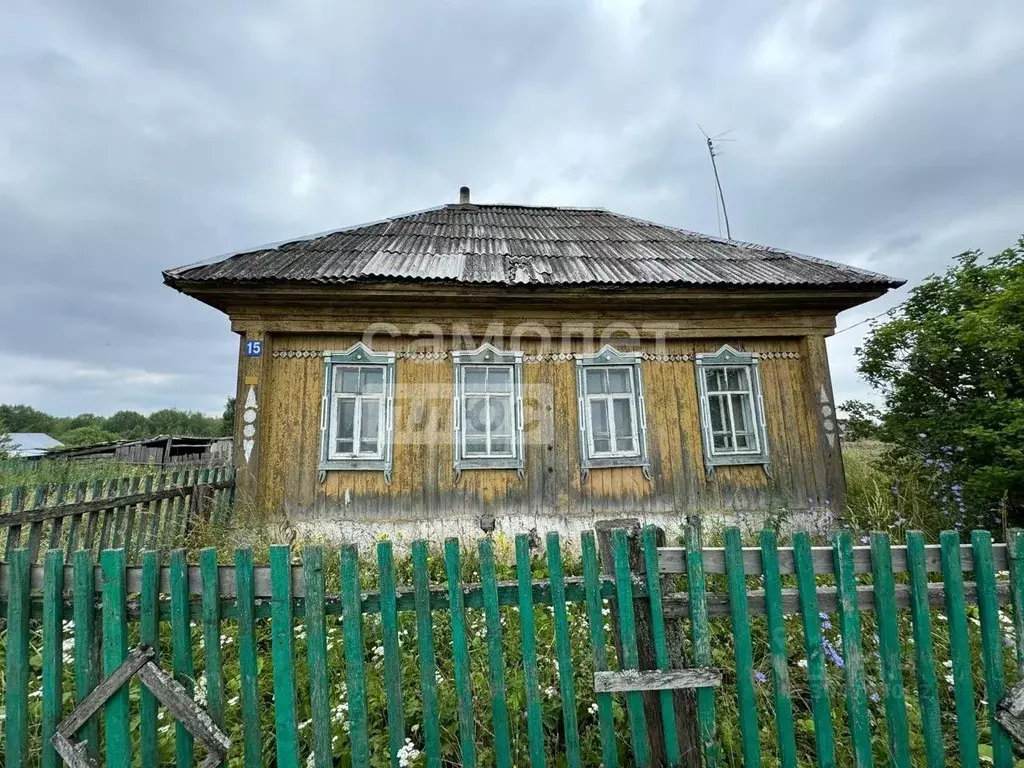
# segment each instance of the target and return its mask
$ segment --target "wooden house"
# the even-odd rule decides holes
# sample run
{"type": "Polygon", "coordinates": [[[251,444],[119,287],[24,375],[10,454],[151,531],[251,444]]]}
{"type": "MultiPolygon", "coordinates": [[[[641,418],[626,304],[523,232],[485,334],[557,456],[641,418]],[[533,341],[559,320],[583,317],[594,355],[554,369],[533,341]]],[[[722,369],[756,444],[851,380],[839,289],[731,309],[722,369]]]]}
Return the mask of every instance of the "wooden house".
{"type": "Polygon", "coordinates": [[[581,527],[598,518],[628,513],[657,521],[696,513],[812,513],[843,504],[844,478],[825,344],[839,312],[878,297],[902,282],[879,274],[774,248],[708,236],[601,210],[472,203],[463,187],[459,202],[164,272],[165,283],[226,313],[240,338],[235,445],[239,496],[261,509],[284,513],[295,526],[325,526],[346,532],[468,533],[493,527],[510,532],[581,527]]]}

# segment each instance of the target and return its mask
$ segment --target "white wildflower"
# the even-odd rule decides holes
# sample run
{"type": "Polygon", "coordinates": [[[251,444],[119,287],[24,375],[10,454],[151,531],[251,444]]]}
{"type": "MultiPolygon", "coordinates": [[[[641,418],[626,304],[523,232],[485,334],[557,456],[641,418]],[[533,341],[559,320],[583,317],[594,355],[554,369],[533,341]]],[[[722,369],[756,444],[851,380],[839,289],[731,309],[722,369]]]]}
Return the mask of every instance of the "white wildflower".
{"type": "Polygon", "coordinates": [[[807,659],[801,659],[797,661],[797,666],[803,669],[807,669],[808,665],[808,663],[807,659]]]}
{"type": "Polygon", "coordinates": [[[404,744],[397,752],[397,757],[401,768],[408,768],[419,758],[421,751],[415,745],[411,739],[407,737],[404,744]]]}
{"type": "Polygon", "coordinates": [[[548,686],[544,691],[545,696],[549,698],[555,698],[559,695],[558,691],[554,687],[548,686]]]}
{"type": "Polygon", "coordinates": [[[588,710],[590,714],[595,715],[597,714],[599,709],[597,703],[595,702],[589,706],[588,710]]]}

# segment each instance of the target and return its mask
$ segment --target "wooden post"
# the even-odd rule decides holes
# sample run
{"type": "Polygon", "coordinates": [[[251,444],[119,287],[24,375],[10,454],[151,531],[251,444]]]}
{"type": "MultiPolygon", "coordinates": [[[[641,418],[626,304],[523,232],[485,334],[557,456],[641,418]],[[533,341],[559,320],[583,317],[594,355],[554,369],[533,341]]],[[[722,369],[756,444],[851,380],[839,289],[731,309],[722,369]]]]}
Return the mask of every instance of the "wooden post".
{"type": "Polygon", "coordinates": [[[833,510],[840,511],[844,509],[846,488],[835,402],[827,357],[825,336],[805,336],[800,342],[808,404],[819,429],[819,441],[824,469],[824,487],[825,499],[818,499],[819,505],[828,500],[833,510]]]}
{"type": "MultiPolygon", "coordinates": [[[[595,530],[597,535],[602,576],[614,578],[611,532],[617,528],[626,529],[629,540],[629,557],[631,572],[643,573],[643,555],[640,537],[641,523],[636,518],[596,521],[595,530]]],[[[674,694],[676,725],[683,766],[701,767],[701,750],[697,728],[695,697],[692,690],[676,690],[674,694]]],[[[644,691],[643,696],[645,717],[653,766],[667,766],[667,762],[658,691],[644,691]]],[[[640,670],[657,670],[649,607],[645,605],[643,610],[636,610],[636,634],[640,670]]],[[[682,634],[674,631],[669,636],[673,666],[681,660],[682,634]]],[[[622,650],[617,619],[613,621],[613,631],[617,658],[622,662],[622,650]]],[[[658,529],[658,546],[665,544],[665,531],[658,529]]],[[[612,617],[617,616],[617,611],[613,610],[612,617]]]]}
{"type": "Polygon", "coordinates": [[[247,328],[240,335],[238,378],[235,408],[234,457],[236,469],[236,490],[238,502],[254,510],[259,507],[259,463],[262,426],[261,407],[266,401],[265,394],[272,352],[270,335],[263,332],[262,328],[247,328]]]}

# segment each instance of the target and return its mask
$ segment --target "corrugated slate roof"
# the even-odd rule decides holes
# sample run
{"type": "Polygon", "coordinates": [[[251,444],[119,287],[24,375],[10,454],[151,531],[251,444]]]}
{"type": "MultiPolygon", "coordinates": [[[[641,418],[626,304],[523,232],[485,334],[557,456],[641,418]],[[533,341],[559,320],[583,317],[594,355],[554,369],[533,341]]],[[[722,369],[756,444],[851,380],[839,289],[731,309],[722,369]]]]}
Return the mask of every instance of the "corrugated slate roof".
{"type": "Polygon", "coordinates": [[[45,433],[9,433],[10,443],[10,452],[17,457],[28,457],[41,456],[51,449],[63,447],[63,444],[45,433]]]}
{"type": "Polygon", "coordinates": [[[440,281],[482,284],[574,286],[675,284],[736,286],[895,287],[903,282],[872,272],[779,249],[695,233],[597,209],[455,204],[236,254],[211,263],[177,268],[164,273],[169,285],[267,282],[318,283],[440,281]]]}

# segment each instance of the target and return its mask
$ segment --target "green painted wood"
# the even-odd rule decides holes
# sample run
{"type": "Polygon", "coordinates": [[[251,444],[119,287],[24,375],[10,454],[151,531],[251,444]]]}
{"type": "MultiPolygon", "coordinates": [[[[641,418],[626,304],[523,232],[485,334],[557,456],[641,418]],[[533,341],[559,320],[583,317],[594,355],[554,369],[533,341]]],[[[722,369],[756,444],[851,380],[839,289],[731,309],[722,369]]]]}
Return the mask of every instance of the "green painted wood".
{"type": "Polygon", "coordinates": [[[876,622],[881,662],[887,730],[888,746],[894,768],[910,768],[909,737],[902,674],[901,646],[899,638],[889,535],[875,531],[871,536],[871,555],[873,579],[873,592],[876,614],[876,622]]]}
{"type": "Polygon", "coordinates": [[[859,606],[857,600],[857,584],[853,558],[852,533],[847,529],[836,532],[833,538],[833,555],[839,619],[842,641],[847,715],[855,768],[873,768],[871,722],[868,715],[863,652],[861,644],[861,626],[859,606]]]}
{"type": "MultiPolygon", "coordinates": [[[[596,544],[593,531],[583,531],[581,538],[581,551],[591,645],[595,672],[608,671],[608,661],[605,637],[605,619],[603,613],[603,599],[601,593],[600,572],[596,544]]],[[[612,693],[597,693],[596,697],[602,752],[602,764],[607,768],[618,768],[618,755],[612,705],[612,693]]]]}
{"type": "Polygon", "coordinates": [[[497,768],[511,768],[511,745],[510,740],[505,677],[505,662],[502,643],[501,616],[498,602],[496,570],[492,540],[488,538],[479,539],[478,546],[485,616],[486,638],[488,650],[488,674],[492,705],[492,724],[494,737],[495,760],[497,768]]]}
{"type": "Polygon", "coordinates": [[[728,590],[736,667],[736,683],[741,741],[744,764],[748,768],[761,768],[761,755],[758,729],[756,696],[753,677],[752,646],[749,615],[746,596],[747,592],[743,559],[741,534],[737,527],[729,527],[725,533],[725,554],[728,590]]]}
{"type": "Polygon", "coordinates": [[[460,558],[459,543],[457,538],[449,538],[445,540],[444,553],[451,619],[454,672],[462,765],[472,768],[477,765],[475,725],[473,711],[468,645],[466,633],[466,621],[460,558]]]}
{"type": "Polygon", "coordinates": [[[779,568],[777,533],[767,529],[760,532],[760,545],[762,560],[769,647],[772,667],[772,686],[778,747],[779,763],[784,768],[796,768],[797,759],[792,698],[788,668],[788,658],[786,646],[786,629],[782,602],[781,579],[779,568]]]}
{"type": "Polygon", "coordinates": [[[393,548],[391,541],[380,541],[377,546],[377,553],[381,602],[382,645],[384,652],[384,672],[387,703],[389,742],[389,751],[392,768],[399,768],[399,759],[398,754],[404,745],[405,729],[401,678],[402,676],[398,629],[398,617],[396,601],[397,590],[394,568],[393,548]]]}
{"type": "MultiPolygon", "coordinates": [[[[123,549],[108,549],[101,553],[100,561],[102,577],[102,640],[103,674],[108,677],[121,665],[127,656],[129,630],[126,612],[125,554],[123,549]]],[[[107,768],[128,768],[131,762],[130,711],[129,688],[126,684],[108,699],[104,709],[105,737],[104,746],[107,768]]]]}
{"type": "Polygon", "coordinates": [[[1008,735],[994,717],[997,703],[1005,696],[1004,664],[995,574],[992,559],[992,544],[990,531],[974,530],[971,535],[971,543],[974,560],[974,574],[978,592],[978,601],[987,706],[993,751],[993,761],[995,768],[1013,768],[1012,746],[1008,735]]]}
{"type": "MultiPolygon", "coordinates": [[[[95,623],[96,618],[94,572],[91,550],[80,550],[73,555],[72,567],[73,589],[74,651],[75,681],[75,698],[76,704],[82,701],[97,685],[99,672],[95,623]]],[[[78,739],[86,742],[88,756],[98,761],[99,745],[98,717],[92,717],[78,732],[78,739]]]]}
{"type": "Polygon", "coordinates": [[[579,731],[573,675],[573,661],[571,655],[571,641],[566,603],[564,576],[559,536],[557,532],[549,532],[546,537],[546,542],[549,577],[552,593],[552,600],[559,682],[564,733],[565,754],[569,768],[580,768],[581,762],[579,731]]]}
{"type": "MultiPolygon", "coordinates": [[[[159,660],[159,609],[159,577],[160,563],[158,553],[149,551],[142,554],[142,572],[140,598],[139,640],[141,644],[154,648],[154,658],[159,660]]],[[[143,768],[156,768],[159,764],[158,722],[158,703],[154,695],[143,684],[140,696],[140,740],[143,768]]]]}
{"type": "MultiPolygon", "coordinates": [[[[545,768],[546,763],[539,683],[539,677],[536,644],[536,633],[532,583],[532,571],[529,535],[520,533],[515,539],[517,583],[518,589],[521,643],[524,671],[528,739],[531,768],[545,768]]],[[[605,763],[610,767],[614,764],[605,763]]]]}
{"type": "Polygon", "coordinates": [[[368,768],[370,759],[370,750],[369,746],[365,665],[363,653],[361,588],[359,572],[358,552],[354,544],[341,549],[341,585],[344,649],[345,654],[349,711],[352,764],[355,768],[368,768]]]}
{"type": "MultiPolygon", "coordinates": [[[[171,550],[169,562],[171,613],[172,668],[174,679],[183,686],[190,695],[194,695],[194,680],[195,676],[192,652],[188,583],[188,568],[185,549],[171,550]]],[[[194,756],[194,739],[182,723],[175,723],[175,751],[177,768],[192,768],[194,756]]]]}
{"type": "Polygon", "coordinates": [[[428,543],[422,540],[414,540],[411,549],[413,569],[414,591],[420,676],[420,683],[424,728],[424,743],[428,768],[440,768],[442,764],[441,760],[436,668],[430,600],[430,586],[428,566],[428,543]]]}
{"type": "Polygon", "coordinates": [[[911,608],[914,643],[916,676],[927,768],[944,768],[945,760],[942,736],[938,686],[936,677],[928,596],[928,576],[925,560],[925,535],[919,531],[907,531],[906,536],[907,559],[911,585],[911,608]]]}
{"type": "Polygon", "coordinates": [[[310,717],[312,721],[313,747],[313,768],[331,768],[333,761],[332,747],[329,667],[327,655],[327,641],[326,618],[324,606],[326,590],[322,547],[308,546],[303,549],[302,563],[305,592],[305,622],[307,637],[307,653],[309,669],[310,704],[310,717]]]}
{"type": "Polygon", "coordinates": [[[206,681],[206,708],[214,722],[224,731],[226,722],[225,715],[224,682],[221,654],[221,609],[219,597],[219,574],[216,549],[211,547],[199,550],[199,562],[201,581],[201,603],[203,634],[204,662],[206,681]]]}
{"type": "Polygon", "coordinates": [[[1018,679],[1024,678],[1024,530],[1016,528],[1011,530],[1007,542],[1007,547],[1010,572],[1010,584],[1011,602],[1013,606],[1013,621],[1018,679]]]}
{"type": "MultiPolygon", "coordinates": [[[[626,670],[638,670],[639,666],[632,577],[630,566],[627,534],[624,529],[617,528],[612,531],[612,544],[617,600],[619,634],[622,650],[622,658],[621,669],[626,670]]],[[[628,692],[626,698],[634,760],[638,768],[646,768],[651,765],[651,759],[642,694],[638,692],[628,692]]]]}
{"type": "Polygon", "coordinates": [[[243,732],[244,768],[260,768],[262,763],[260,716],[258,696],[258,669],[257,662],[253,559],[252,550],[248,548],[236,549],[235,560],[235,577],[239,667],[240,681],[240,698],[243,732]]]}
{"type": "MultiPolygon", "coordinates": [[[[655,662],[660,670],[669,670],[671,666],[665,627],[658,562],[657,528],[651,524],[643,528],[641,533],[643,553],[651,617],[652,637],[655,655],[655,662]]],[[[676,766],[680,764],[681,757],[672,690],[662,690],[659,694],[666,758],[670,766],[676,766]]]]}
{"type": "Polygon", "coordinates": [[[960,764],[964,768],[979,768],[978,736],[975,718],[975,704],[973,688],[973,673],[965,604],[959,533],[955,531],[945,531],[940,534],[941,566],[943,577],[952,669],[960,764]]]}
{"type": "MultiPolygon", "coordinates": [[[[293,768],[298,765],[298,746],[294,660],[294,630],[290,547],[286,545],[275,545],[270,547],[271,611],[271,649],[273,668],[274,707],[277,765],[283,768],[293,768]]],[[[353,730],[358,726],[353,722],[353,730]]]]}
{"type": "Polygon", "coordinates": [[[21,768],[29,763],[28,725],[28,687],[30,663],[29,628],[30,598],[30,563],[28,549],[16,548],[6,554],[9,576],[7,610],[5,676],[5,719],[3,736],[6,740],[6,751],[7,765],[11,768],[21,768]]]}
{"type": "MultiPolygon", "coordinates": [[[[698,667],[711,665],[710,636],[707,611],[706,592],[706,580],[704,572],[700,530],[698,524],[689,524],[684,531],[685,539],[687,574],[693,662],[698,667]]],[[[706,768],[718,768],[722,763],[721,750],[717,740],[714,689],[702,688],[696,691],[698,731],[706,768]]]]}
{"type": "Polygon", "coordinates": [[[811,699],[811,711],[814,727],[816,746],[815,755],[819,768],[832,768],[835,764],[835,740],[832,723],[829,696],[826,683],[826,665],[811,549],[810,537],[802,530],[793,536],[793,551],[804,636],[805,652],[811,699]]]}
{"type": "Polygon", "coordinates": [[[60,549],[51,549],[46,553],[44,565],[42,639],[42,749],[41,762],[42,768],[58,768],[63,764],[50,742],[62,718],[63,632],[64,552],[60,549]]]}

